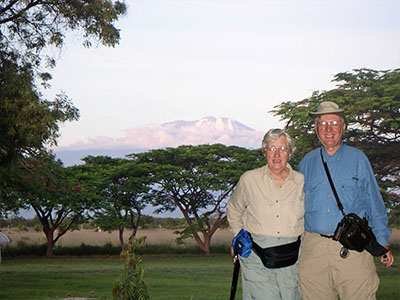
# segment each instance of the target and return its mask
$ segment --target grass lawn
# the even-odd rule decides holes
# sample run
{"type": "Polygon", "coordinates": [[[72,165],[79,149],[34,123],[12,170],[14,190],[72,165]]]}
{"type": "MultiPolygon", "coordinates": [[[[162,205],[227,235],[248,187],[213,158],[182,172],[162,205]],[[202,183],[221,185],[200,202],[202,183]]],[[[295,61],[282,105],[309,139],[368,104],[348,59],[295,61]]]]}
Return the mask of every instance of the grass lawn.
{"type": "MultiPolygon", "coordinates": [[[[53,259],[37,258],[3,258],[0,270],[0,299],[57,299],[79,297],[98,299],[112,299],[111,289],[116,278],[123,268],[123,261],[116,257],[108,257],[62,258],[58,257],[53,259]]],[[[142,255],[147,272],[146,282],[151,299],[157,300],[204,299],[210,300],[215,299],[229,299],[231,281],[233,265],[228,255],[216,255],[209,257],[190,255],[142,255]]],[[[380,300],[400,299],[400,262],[396,261],[394,267],[387,269],[377,264],[381,282],[377,297],[380,300]]],[[[240,282],[236,299],[241,299],[240,282]]],[[[394,256],[399,260],[399,251],[394,256]]]]}
{"type": "MultiPolygon", "coordinates": [[[[0,299],[56,299],[78,297],[101,299],[112,299],[112,287],[115,280],[123,268],[123,261],[116,257],[104,257],[72,258],[68,257],[48,259],[42,258],[3,258],[0,274],[0,299]]],[[[233,265],[228,255],[216,255],[211,257],[187,255],[144,255],[143,259],[147,272],[146,282],[151,299],[177,299],[225,299],[229,298],[231,280],[233,265]]]]}

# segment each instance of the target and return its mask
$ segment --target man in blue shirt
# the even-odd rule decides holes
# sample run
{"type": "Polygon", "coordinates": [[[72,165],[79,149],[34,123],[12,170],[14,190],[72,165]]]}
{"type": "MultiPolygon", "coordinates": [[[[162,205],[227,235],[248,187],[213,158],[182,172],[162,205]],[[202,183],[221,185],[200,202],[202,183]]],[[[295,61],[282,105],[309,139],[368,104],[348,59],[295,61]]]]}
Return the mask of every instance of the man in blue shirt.
{"type": "MultiPolygon", "coordinates": [[[[305,233],[299,263],[299,275],[301,288],[304,300],[335,300],[339,298],[343,300],[364,300],[375,299],[379,281],[372,255],[366,251],[358,252],[354,250],[345,250],[339,242],[326,237],[332,235],[343,216],[338,206],[323,165],[321,154],[326,162],[340,200],[343,205],[345,214],[355,213],[362,218],[366,216],[379,244],[388,248],[388,239],[392,232],[387,226],[388,219],[385,207],[373,172],[367,157],[362,151],[342,143],[342,137],[346,127],[344,112],[335,102],[322,102],[316,112],[310,112],[311,116],[315,118],[315,131],[323,147],[311,151],[303,158],[299,165],[299,171],[304,174],[305,210],[305,233]]],[[[381,262],[390,267],[395,261],[390,251],[381,257],[381,262]]]]}

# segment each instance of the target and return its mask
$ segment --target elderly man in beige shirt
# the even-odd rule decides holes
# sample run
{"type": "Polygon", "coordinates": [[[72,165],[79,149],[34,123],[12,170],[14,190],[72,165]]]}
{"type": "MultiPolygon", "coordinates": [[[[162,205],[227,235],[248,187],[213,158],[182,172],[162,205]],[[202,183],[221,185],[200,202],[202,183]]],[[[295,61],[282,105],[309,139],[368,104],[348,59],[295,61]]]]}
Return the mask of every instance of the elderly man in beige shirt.
{"type": "MultiPolygon", "coordinates": [[[[295,242],[304,231],[304,196],[303,191],[304,179],[303,175],[293,170],[288,162],[295,149],[293,141],[287,133],[279,129],[271,129],[264,137],[262,144],[264,154],[267,160],[266,166],[245,172],[241,177],[228,203],[227,214],[230,230],[235,237],[242,228],[250,233],[254,242],[262,248],[266,248],[289,244],[295,242]]],[[[242,268],[242,283],[243,299],[273,299],[297,300],[301,299],[298,277],[298,263],[282,268],[266,268],[258,255],[252,250],[249,257],[239,257],[242,268]]]]}

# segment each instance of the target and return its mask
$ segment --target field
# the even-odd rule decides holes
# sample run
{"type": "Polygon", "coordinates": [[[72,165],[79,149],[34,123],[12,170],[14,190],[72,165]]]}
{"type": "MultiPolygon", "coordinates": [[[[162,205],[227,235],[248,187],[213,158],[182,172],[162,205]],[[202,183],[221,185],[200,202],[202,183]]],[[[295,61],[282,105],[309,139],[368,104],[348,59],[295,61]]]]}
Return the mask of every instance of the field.
{"type": "MultiPolygon", "coordinates": [[[[82,229],[78,231],[69,232],[58,241],[56,245],[71,246],[76,246],[84,243],[90,245],[103,245],[107,243],[111,243],[117,245],[119,244],[117,231],[110,232],[104,232],[92,230],[82,229]]],[[[146,243],[150,245],[158,244],[159,245],[176,245],[174,240],[177,236],[173,233],[174,230],[160,228],[156,229],[139,230],[137,236],[137,237],[146,236],[146,243]]],[[[20,230],[15,228],[13,229],[4,229],[1,231],[11,238],[11,245],[15,246],[20,242],[36,244],[40,244],[45,243],[45,235],[41,232],[20,230]]],[[[214,235],[212,239],[212,244],[217,245],[224,244],[229,245],[232,239],[231,233],[226,229],[219,229],[214,235]]],[[[400,230],[397,229],[393,229],[392,235],[388,241],[392,244],[400,244],[400,230]]],[[[185,243],[188,245],[195,245],[195,241],[192,239],[188,239],[185,243]]],[[[124,237],[126,241],[130,232],[125,232],[124,237]]]]}
{"type": "MultiPolygon", "coordinates": [[[[123,262],[115,255],[114,257],[60,257],[52,259],[38,258],[7,258],[2,263],[0,277],[0,300],[15,300],[72,299],[83,298],[111,300],[111,291],[114,282],[123,268],[123,262]]],[[[144,255],[143,260],[147,273],[145,280],[151,300],[221,300],[229,298],[233,266],[229,255],[213,255],[209,257],[192,255],[144,255]]],[[[400,278],[400,263],[396,262],[395,266],[389,269],[382,267],[378,263],[378,271],[381,281],[377,299],[382,300],[400,300],[400,292],[398,285],[400,278]]],[[[241,299],[240,280],[236,299],[241,299]]]]}
{"type": "MultiPolygon", "coordinates": [[[[85,298],[110,300],[112,287],[114,282],[123,268],[124,262],[117,256],[99,257],[56,257],[52,259],[40,258],[18,258],[3,257],[0,276],[0,299],[18,299],[22,300],[51,299],[80,299],[85,298]]],[[[233,265],[228,254],[219,254],[210,256],[185,254],[186,255],[143,255],[143,261],[148,274],[145,280],[151,300],[197,300],[228,299],[230,288],[233,265]]],[[[394,266],[387,269],[377,262],[378,271],[381,281],[378,296],[378,300],[400,300],[400,290],[397,285],[400,280],[400,253],[398,245],[395,255],[396,261],[394,266]]],[[[96,232],[88,230],[81,230],[66,235],[61,244],[68,245],[85,243],[102,245],[107,242],[118,243],[117,234],[113,233],[96,232]]],[[[159,243],[163,244],[167,243],[174,244],[174,233],[170,230],[160,229],[141,231],[141,235],[146,235],[148,244],[159,243]]],[[[2,230],[12,237],[12,243],[16,245],[20,241],[35,243],[44,234],[14,230],[2,230]]],[[[231,237],[229,232],[222,230],[217,233],[214,244],[224,244],[229,245],[231,237]]],[[[390,242],[400,244],[400,232],[395,230],[390,242]]],[[[241,299],[240,281],[236,299],[241,299]]]]}
{"type": "MultiPolygon", "coordinates": [[[[77,298],[111,299],[111,291],[114,282],[123,268],[123,263],[118,257],[114,257],[66,258],[57,258],[49,260],[44,258],[32,259],[28,258],[22,259],[4,259],[1,267],[0,282],[0,300],[23,300],[77,298]]],[[[145,280],[151,300],[201,299],[205,300],[218,299],[228,299],[229,295],[233,265],[228,255],[218,255],[209,257],[190,255],[151,255],[142,257],[148,274],[145,280]]]]}
{"type": "MultiPolygon", "coordinates": [[[[103,245],[107,243],[111,243],[117,245],[119,244],[117,231],[110,232],[105,232],[83,229],[78,231],[69,232],[58,241],[56,245],[71,246],[76,246],[84,243],[90,245],[103,245]]],[[[157,229],[153,229],[139,230],[137,236],[137,237],[146,236],[146,243],[150,245],[176,245],[175,240],[177,236],[173,233],[174,230],[159,228],[157,229]]],[[[20,229],[2,229],[3,233],[10,237],[12,246],[16,246],[20,241],[28,244],[43,244],[46,240],[44,234],[41,232],[18,230],[20,229]]],[[[232,239],[231,233],[227,229],[217,230],[212,239],[212,244],[216,245],[223,244],[229,245],[232,239]]],[[[188,245],[195,245],[195,241],[192,239],[188,239],[185,243],[188,245]]],[[[130,232],[125,232],[124,237],[127,241],[130,232]]]]}

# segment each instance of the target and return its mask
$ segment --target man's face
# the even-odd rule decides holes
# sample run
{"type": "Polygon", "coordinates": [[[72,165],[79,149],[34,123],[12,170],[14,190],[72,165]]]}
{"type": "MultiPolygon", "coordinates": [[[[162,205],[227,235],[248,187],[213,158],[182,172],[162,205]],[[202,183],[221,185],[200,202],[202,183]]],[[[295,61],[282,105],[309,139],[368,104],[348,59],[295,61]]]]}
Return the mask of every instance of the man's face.
{"type": "Polygon", "coordinates": [[[319,117],[317,121],[317,126],[318,134],[319,138],[323,144],[325,149],[329,152],[334,152],[340,147],[340,143],[342,135],[345,129],[346,125],[347,124],[343,123],[341,117],[335,114],[327,114],[319,117]]]}

